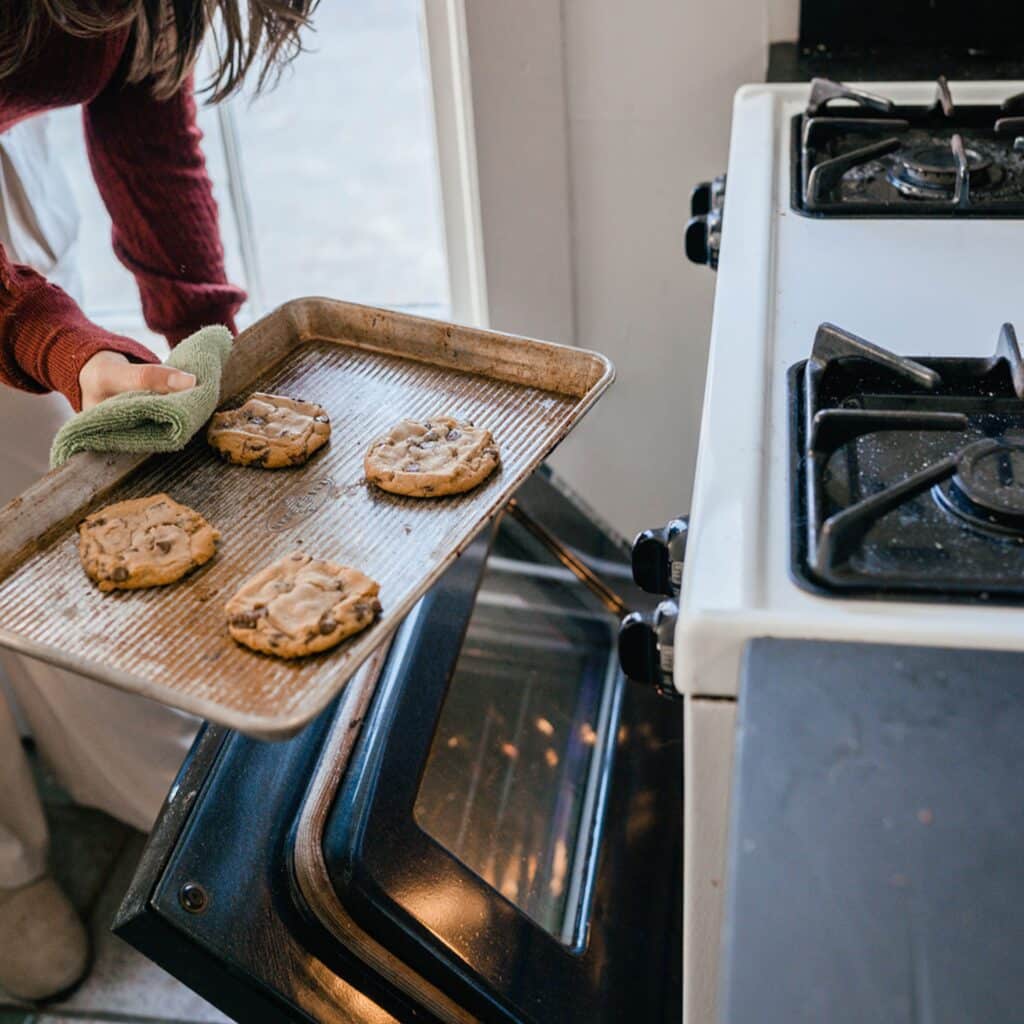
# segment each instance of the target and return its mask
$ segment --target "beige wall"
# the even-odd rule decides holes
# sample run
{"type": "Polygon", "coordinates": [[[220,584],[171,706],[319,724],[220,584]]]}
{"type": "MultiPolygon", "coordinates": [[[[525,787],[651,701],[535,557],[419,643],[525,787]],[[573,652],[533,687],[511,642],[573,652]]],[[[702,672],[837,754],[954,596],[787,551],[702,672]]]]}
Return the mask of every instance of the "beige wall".
{"type": "Polygon", "coordinates": [[[569,341],[605,352],[617,363],[618,382],[556,456],[555,465],[607,519],[628,535],[688,510],[696,450],[715,274],[686,261],[681,245],[691,186],[726,169],[732,93],[744,82],[764,79],[768,38],[795,34],[797,0],[523,0],[512,5],[493,0],[466,0],[491,326],[569,341]]]}

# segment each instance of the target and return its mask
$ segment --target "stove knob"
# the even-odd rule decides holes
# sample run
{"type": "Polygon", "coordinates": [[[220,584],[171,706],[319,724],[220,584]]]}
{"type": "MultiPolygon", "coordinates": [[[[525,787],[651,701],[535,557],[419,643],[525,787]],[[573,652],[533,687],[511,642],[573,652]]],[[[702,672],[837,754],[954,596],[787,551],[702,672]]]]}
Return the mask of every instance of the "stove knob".
{"type": "Polygon", "coordinates": [[[706,218],[707,226],[706,244],[707,250],[707,263],[714,271],[718,268],[722,226],[722,211],[718,209],[711,212],[706,218]]]}
{"type": "Polygon", "coordinates": [[[708,225],[706,216],[695,216],[689,220],[685,229],[684,242],[685,252],[688,259],[695,263],[707,265],[708,261],[708,225]]]}
{"type": "Polygon", "coordinates": [[[701,182],[694,187],[691,193],[690,204],[691,217],[695,217],[705,215],[709,212],[712,206],[712,182],[701,182]]]}
{"type": "Polygon", "coordinates": [[[679,696],[673,685],[674,635],[679,608],[673,600],[667,599],[659,604],[653,613],[634,612],[622,620],[619,632],[619,652],[620,664],[625,675],[631,680],[652,685],[664,696],[675,698],[679,696]]]}
{"type": "Polygon", "coordinates": [[[721,175],[712,180],[709,187],[709,209],[722,211],[724,206],[726,185],[727,180],[726,175],[721,175]]]}
{"type": "Polygon", "coordinates": [[[632,570],[635,583],[648,593],[672,596],[679,594],[682,569],[688,533],[688,517],[682,517],[673,520],[662,528],[646,530],[637,535],[632,548],[632,570]]]}

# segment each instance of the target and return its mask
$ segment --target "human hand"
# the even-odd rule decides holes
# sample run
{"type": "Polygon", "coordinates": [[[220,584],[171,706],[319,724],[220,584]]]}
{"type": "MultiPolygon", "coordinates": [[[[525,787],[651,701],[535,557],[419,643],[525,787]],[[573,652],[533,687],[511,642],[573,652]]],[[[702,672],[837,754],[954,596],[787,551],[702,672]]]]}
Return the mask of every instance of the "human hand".
{"type": "Polygon", "coordinates": [[[164,394],[183,391],[195,386],[196,380],[194,375],[159,364],[131,363],[124,354],[110,350],[102,350],[93,355],[82,367],[79,378],[83,411],[108,398],[126,391],[148,391],[164,394]]]}

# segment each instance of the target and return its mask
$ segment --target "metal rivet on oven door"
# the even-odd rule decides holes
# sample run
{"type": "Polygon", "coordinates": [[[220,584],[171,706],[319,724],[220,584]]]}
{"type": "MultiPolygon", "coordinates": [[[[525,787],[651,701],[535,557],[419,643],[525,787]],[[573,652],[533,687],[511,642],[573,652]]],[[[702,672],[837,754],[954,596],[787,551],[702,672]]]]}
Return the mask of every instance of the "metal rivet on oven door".
{"type": "Polygon", "coordinates": [[[179,891],[179,902],[186,911],[193,914],[203,913],[209,905],[209,897],[203,886],[198,883],[190,881],[184,884],[179,891]]]}

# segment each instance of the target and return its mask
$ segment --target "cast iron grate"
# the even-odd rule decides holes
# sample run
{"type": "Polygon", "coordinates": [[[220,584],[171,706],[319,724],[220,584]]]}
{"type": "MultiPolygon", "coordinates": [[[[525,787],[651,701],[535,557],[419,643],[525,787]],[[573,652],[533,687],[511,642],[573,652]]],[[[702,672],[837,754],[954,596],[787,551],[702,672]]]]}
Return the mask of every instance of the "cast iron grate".
{"type": "Polygon", "coordinates": [[[1024,217],[1024,93],[1011,96],[1000,105],[955,105],[946,79],[939,77],[934,104],[898,106],[888,99],[823,78],[814,78],[806,111],[793,119],[791,173],[792,207],[800,212],[818,216],[987,216],[1024,217]]]}
{"type": "Polygon", "coordinates": [[[810,358],[789,371],[794,440],[793,568],[800,584],[832,594],[893,595],[1014,602],[1024,600],[1024,361],[1013,326],[1003,324],[994,357],[906,359],[830,324],[820,325],[810,358]]]}

